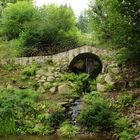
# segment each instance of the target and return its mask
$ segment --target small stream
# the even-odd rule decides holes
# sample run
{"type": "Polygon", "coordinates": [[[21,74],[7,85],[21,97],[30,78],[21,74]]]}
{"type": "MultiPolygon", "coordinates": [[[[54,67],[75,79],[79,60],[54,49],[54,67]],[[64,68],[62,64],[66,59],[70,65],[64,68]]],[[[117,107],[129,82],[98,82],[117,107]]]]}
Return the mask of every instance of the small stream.
{"type": "Polygon", "coordinates": [[[103,137],[98,136],[88,137],[84,136],[86,137],[78,137],[71,139],[63,138],[56,136],[46,136],[40,137],[42,136],[38,137],[40,136],[12,136],[10,137],[0,137],[0,140],[111,140],[111,139],[103,137]]]}
{"type": "Polygon", "coordinates": [[[77,124],[77,118],[80,113],[80,111],[82,107],[82,103],[80,99],[75,100],[73,103],[72,102],[70,108],[71,114],[71,118],[72,124],[77,124]]]}

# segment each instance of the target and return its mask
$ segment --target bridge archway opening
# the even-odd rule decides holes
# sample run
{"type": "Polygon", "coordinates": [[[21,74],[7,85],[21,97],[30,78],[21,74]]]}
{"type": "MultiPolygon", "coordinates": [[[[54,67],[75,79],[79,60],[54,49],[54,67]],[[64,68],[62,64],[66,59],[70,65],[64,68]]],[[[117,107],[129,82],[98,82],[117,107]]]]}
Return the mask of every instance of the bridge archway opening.
{"type": "Polygon", "coordinates": [[[95,78],[97,77],[100,72],[101,74],[102,68],[102,63],[100,59],[97,55],[90,53],[82,53],[80,54],[73,58],[73,59],[70,63],[69,67],[69,71],[73,72],[74,73],[87,73],[89,74],[91,78],[95,78]]]}

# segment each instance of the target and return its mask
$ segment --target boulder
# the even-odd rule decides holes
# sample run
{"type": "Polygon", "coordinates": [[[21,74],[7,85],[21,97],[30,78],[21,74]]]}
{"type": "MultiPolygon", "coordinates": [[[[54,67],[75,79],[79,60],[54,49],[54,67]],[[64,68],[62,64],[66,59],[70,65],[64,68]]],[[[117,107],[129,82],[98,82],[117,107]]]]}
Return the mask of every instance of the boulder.
{"type": "Polygon", "coordinates": [[[45,93],[45,90],[42,86],[38,88],[37,92],[40,93],[45,93]]]}
{"type": "Polygon", "coordinates": [[[106,83],[110,84],[111,85],[115,84],[114,83],[112,78],[110,74],[106,74],[105,79],[106,83]]]}
{"type": "Polygon", "coordinates": [[[37,83],[44,83],[46,81],[41,79],[37,81],[39,82],[37,83]]]}
{"type": "Polygon", "coordinates": [[[45,75],[46,71],[42,69],[41,69],[37,71],[36,74],[41,76],[45,75]]]}
{"type": "Polygon", "coordinates": [[[55,75],[51,72],[48,72],[44,75],[48,77],[50,76],[52,76],[55,75]]]}
{"type": "Polygon", "coordinates": [[[140,140],[140,135],[137,135],[135,138],[135,140],[140,140]]]}
{"type": "Polygon", "coordinates": [[[120,72],[119,68],[112,68],[111,70],[113,74],[119,74],[120,72]]]}
{"type": "Polygon", "coordinates": [[[13,89],[13,86],[9,84],[7,86],[7,90],[9,90],[13,89]]]}
{"type": "Polygon", "coordinates": [[[42,76],[38,74],[37,73],[36,78],[40,78],[42,76]]]}
{"type": "Polygon", "coordinates": [[[52,83],[52,85],[57,87],[59,84],[60,83],[54,83],[56,82],[52,83]]]}
{"type": "Polygon", "coordinates": [[[46,78],[47,77],[43,76],[42,75],[41,80],[46,80],[46,78]]]}
{"type": "Polygon", "coordinates": [[[55,68],[53,67],[48,67],[48,72],[51,73],[55,71],[55,68]]]}
{"type": "Polygon", "coordinates": [[[63,94],[72,92],[71,91],[70,86],[67,84],[63,84],[59,86],[58,87],[58,93],[63,94]]]}
{"type": "Polygon", "coordinates": [[[103,85],[99,83],[97,83],[97,91],[101,92],[105,92],[106,90],[106,89],[105,85],[103,85]]]}
{"type": "Polygon", "coordinates": [[[54,94],[56,92],[57,88],[56,87],[52,87],[49,91],[50,91],[50,93],[54,94]]]}
{"type": "Polygon", "coordinates": [[[50,82],[52,82],[56,79],[52,76],[48,76],[50,77],[47,77],[47,81],[50,82]]]}

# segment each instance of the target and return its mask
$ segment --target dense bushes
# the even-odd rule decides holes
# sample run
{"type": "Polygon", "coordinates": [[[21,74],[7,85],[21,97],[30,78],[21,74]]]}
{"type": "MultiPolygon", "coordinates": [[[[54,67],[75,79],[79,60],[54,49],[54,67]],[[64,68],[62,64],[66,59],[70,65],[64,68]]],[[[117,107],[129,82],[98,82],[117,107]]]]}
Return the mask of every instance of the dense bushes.
{"type": "Polygon", "coordinates": [[[33,16],[35,16],[36,9],[34,7],[31,2],[21,1],[20,1],[15,4],[10,4],[3,10],[2,17],[2,27],[3,35],[5,35],[9,41],[10,40],[16,38],[18,38],[22,31],[23,31],[24,27],[25,24],[33,19],[33,16]]]}
{"type": "Polygon", "coordinates": [[[79,95],[82,95],[83,92],[87,92],[88,86],[89,75],[85,73],[77,74],[72,73],[65,75],[62,77],[62,81],[63,80],[69,81],[73,83],[73,89],[72,87],[73,92],[79,95]]]}
{"type": "Polygon", "coordinates": [[[112,127],[114,119],[114,114],[112,110],[108,101],[104,99],[96,92],[92,92],[92,93],[87,95],[84,97],[85,107],[80,114],[79,119],[80,124],[87,127],[88,130],[92,132],[109,131],[112,127]]]}
{"type": "Polygon", "coordinates": [[[18,90],[14,91],[14,90],[12,91],[0,91],[0,125],[1,129],[0,130],[0,135],[5,135],[13,133],[21,133],[25,128],[26,118],[34,119],[36,116],[38,112],[35,107],[35,102],[37,101],[38,97],[38,96],[34,91],[28,90],[18,90]]]}
{"type": "Polygon", "coordinates": [[[68,122],[63,122],[65,123],[62,123],[59,130],[58,129],[58,134],[61,136],[71,138],[71,137],[75,137],[79,132],[79,128],[78,127],[73,125],[68,122]]]}
{"type": "Polygon", "coordinates": [[[132,140],[134,137],[135,133],[133,129],[130,127],[132,126],[132,122],[128,119],[124,117],[121,117],[115,121],[115,130],[118,135],[118,138],[121,140],[132,140]]]}
{"type": "Polygon", "coordinates": [[[64,111],[55,111],[57,112],[52,112],[48,117],[46,120],[46,124],[47,124],[52,127],[55,128],[59,126],[65,119],[65,115],[64,111]]]}
{"type": "MultiPolygon", "coordinates": [[[[132,127],[132,123],[128,118],[124,117],[118,113],[117,113],[118,111],[111,102],[106,99],[102,98],[99,93],[94,91],[89,94],[84,96],[84,107],[81,112],[78,119],[80,124],[85,127],[86,127],[88,131],[99,133],[105,131],[109,132],[113,132],[117,138],[118,137],[121,140],[132,140],[134,137],[135,133],[133,128],[132,127]]],[[[122,104],[123,106],[123,103],[122,104]]]]}
{"type": "MultiPolygon", "coordinates": [[[[19,46],[21,47],[20,51],[22,55],[26,56],[37,55],[41,54],[50,53],[52,50],[54,54],[56,51],[70,47],[74,47],[77,43],[77,38],[78,32],[75,19],[74,14],[71,8],[66,6],[57,6],[53,4],[39,8],[35,7],[32,2],[24,1],[19,1],[14,4],[8,4],[3,10],[1,20],[1,35],[4,40],[8,40],[17,39],[19,42],[19,46]]],[[[17,45],[16,43],[13,45],[17,45]]],[[[17,49],[19,49],[18,46],[17,49]]]]}
{"type": "Polygon", "coordinates": [[[6,135],[17,134],[40,134],[38,135],[52,134],[57,130],[62,122],[66,120],[66,115],[61,106],[58,106],[53,104],[49,104],[49,102],[38,102],[39,100],[39,93],[38,95],[35,91],[29,90],[6,90],[4,91],[0,91],[0,136],[6,135]]]}
{"type": "Polygon", "coordinates": [[[128,53],[119,52],[122,53],[121,58],[122,62],[126,62],[128,60],[136,58],[139,56],[140,50],[140,46],[139,48],[140,43],[139,38],[140,33],[140,29],[138,25],[140,24],[139,14],[138,10],[139,12],[140,1],[138,0],[130,1],[132,0],[103,0],[105,1],[99,0],[91,0],[90,2],[88,14],[89,14],[90,26],[90,28],[93,33],[93,37],[97,39],[100,44],[103,43],[107,46],[112,47],[121,48],[125,47],[128,53]]]}

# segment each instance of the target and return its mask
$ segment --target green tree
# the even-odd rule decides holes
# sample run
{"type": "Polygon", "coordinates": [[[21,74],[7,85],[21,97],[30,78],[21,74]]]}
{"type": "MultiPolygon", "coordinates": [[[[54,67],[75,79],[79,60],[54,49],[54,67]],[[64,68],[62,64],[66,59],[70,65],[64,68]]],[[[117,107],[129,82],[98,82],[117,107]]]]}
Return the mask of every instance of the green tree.
{"type": "Polygon", "coordinates": [[[2,25],[2,34],[4,37],[5,35],[8,40],[10,40],[16,38],[18,38],[21,32],[23,31],[25,23],[31,21],[33,17],[34,15],[35,17],[36,10],[32,3],[33,2],[20,1],[14,4],[11,3],[7,5],[6,9],[5,7],[2,13],[1,23],[2,25]]]}
{"type": "Polygon", "coordinates": [[[43,53],[54,47],[57,49],[57,47],[61,48],[66,46],[67,47],[71,44],[75,44],[76,43],[78,30],[77,31],[75,19],[73,11],[69,7],[65,6],[60,6],[60,7],[53,4],[47,6],[45,6],[39,9],[40,14],[39,19],[36,20],[31,22],[28,24],[26,24],[25,29],[22,33],[20,38],[24,49],[24,53],[27,55],[35,55],[34,53],[42,52],[43,53]],[[67,44],[67,41],[68,42],[70,43],[67,44]]]}
{"type": "Polygon", "coordinates": [[[80,31],[84,33],[88,33],[88,22],[89,24],[88,16],[86,11],[82,12],[84,13],[81,13],[79,17],[78,16],[77,26],[80,31]]]}
{"type": "Polygon", "coordinates": [[[140,42],[139,38],[140,34],[140,17],[139,19],[140,14],[139,9],[140,5],[140,1],[138,0],[133,0],[135,1],[129,0],[107,0],[101,1],[103,0],[97,0],[95,1],[91,0],[90,5],[89,12],[88,12],[90,19],[90,26],[92,29],[95,37],[101,42],[106,43],[104,42],[109,42],[115,46],[120,47],[124,47],[129,48],[129,51],[133,51],[136,56],[140,51],[140,46],[139,48],[140,42]]]}

